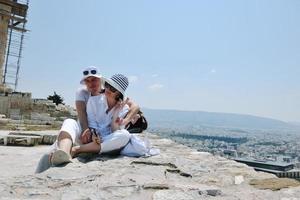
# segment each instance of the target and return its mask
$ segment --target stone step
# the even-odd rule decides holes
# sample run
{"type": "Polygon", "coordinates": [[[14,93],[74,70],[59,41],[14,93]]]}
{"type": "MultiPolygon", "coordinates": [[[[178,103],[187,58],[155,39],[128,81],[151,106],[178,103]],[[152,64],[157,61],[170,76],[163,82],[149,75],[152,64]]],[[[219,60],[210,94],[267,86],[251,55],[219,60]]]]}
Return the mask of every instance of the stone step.
{"type": "Polygon", "coordinates": [[[56,140],[57,139],[57,135],[43,135],[42,144],[47,145],[52,145],[56,140]]]}
{"type": "Polygon", "coordinates": [[[42,141],[42,137],[40,136],[35,136],[17,135],[8,135],[3,137],[3,144],[6,146],[10,145],[15,146],[34,146],[40,144],[42,141]]]}
{"type": "Polygon", "coordinates": [[[9,135],[24,136],[37,136],[42,137],[42,139],[40,143],[38,144],[47,145],[51,145],[56,141],[57,135],[49,134],[36,133],[20,132],[10,132],[9,135]]]}

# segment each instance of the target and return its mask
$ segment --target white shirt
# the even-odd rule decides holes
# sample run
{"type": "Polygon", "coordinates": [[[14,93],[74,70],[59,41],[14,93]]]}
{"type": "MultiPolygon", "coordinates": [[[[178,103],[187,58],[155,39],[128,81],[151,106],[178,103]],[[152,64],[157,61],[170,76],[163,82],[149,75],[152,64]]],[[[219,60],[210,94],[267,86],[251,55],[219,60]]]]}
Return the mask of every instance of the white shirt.
{"type": "Polygon", "coordinates": [[[91,94],[87,89],[86,87],[80,87],[76,92],[76,96],[75,100],[78,101],[84,101],[87,105],[88,100],[91,95],[91,94]]]}
{"type": "MultiPolygon", "coordinates": [[[[111,127],[112,120],[114,112],[116,112],[114,108],[112,109],[107,113],[106,112],[108,109],[107,99],[105,95],[103,94],[99,94],[101,95],[94,96],[90,96],[87,103],[87,115],[88,123],[89,127],[94,128],[96,129],[98,133],[100,133],[102,137],[106,136],[112,132],[111,127]]],[[[118,114],[120,118],[124,118],[126,114],[127,114],[129,110],[129,106],[125,105],[118,114]]]]}

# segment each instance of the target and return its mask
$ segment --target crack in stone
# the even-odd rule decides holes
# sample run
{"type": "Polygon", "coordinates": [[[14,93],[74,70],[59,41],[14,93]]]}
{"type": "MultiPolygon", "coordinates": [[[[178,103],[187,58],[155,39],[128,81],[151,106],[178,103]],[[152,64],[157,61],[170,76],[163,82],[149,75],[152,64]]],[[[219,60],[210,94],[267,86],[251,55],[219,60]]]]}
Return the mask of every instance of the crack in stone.
{"type": "Polygon", "coordinates": [[[142,164],[146,165],[159,166],[166,166],[172,168],[177,169],[177,166],[175,164],[171,163],[160,163],[149,161],[132,161],[131,164],[142,164]]]}
{"type": "Polygon", "coordinates": [[[172,173],[174,173],[179,174],[179,175],[184,177],[188,177],[192,178],[192,175],[188,173],[184,172],[183,172],[179,169],[166,169],[165,172],[165,177],[167,172],[172,173]]]}

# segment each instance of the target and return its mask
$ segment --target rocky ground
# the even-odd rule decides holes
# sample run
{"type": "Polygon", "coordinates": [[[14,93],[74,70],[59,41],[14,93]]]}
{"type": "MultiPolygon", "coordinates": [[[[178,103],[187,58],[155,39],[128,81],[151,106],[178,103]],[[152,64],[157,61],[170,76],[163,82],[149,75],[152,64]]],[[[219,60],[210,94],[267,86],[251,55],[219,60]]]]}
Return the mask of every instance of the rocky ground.
{"type": "MultiPolygon", "coordinates": [[[[162,139],[152,134],[151,139],[153,146],[160,149],[161,155],[145,158],[134,158],[118,156],[90,156],[73,159],[73,163],[60,167],[54,167],[40,174],[33,174],[39,159],[47,150],[50,146],[22,147],[0,146],[0,199],[107,199],[144,199],[167,200],[182,199],[186,200],[193,199],[272,199],[293,200],[300,199],[300,187],[298,182],[290,179],[280,179],[270,174],[257,172],[243,164],[220,157],[216,157],[208,153],[196,151],[185,146],[177,144],[167,139],[162,139]]],[[[0,136],[9,132],[1,131],[0,136]]]]}

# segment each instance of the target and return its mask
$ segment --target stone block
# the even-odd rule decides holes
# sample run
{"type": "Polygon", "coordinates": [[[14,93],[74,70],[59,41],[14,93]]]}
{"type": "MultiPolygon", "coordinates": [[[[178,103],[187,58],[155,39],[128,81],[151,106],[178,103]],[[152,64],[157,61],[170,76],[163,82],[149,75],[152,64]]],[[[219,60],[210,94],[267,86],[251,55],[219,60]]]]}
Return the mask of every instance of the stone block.
{"type": "Polygon", "coordinates": [[[210,189],[206,190],[202,191],[203,190],[199,191],[199,195],[202,195],[215,196],[213,197],[218,196],[222,195],[222,194],[221,190],[217,189],[210,189]]]}
{"type": "Polygon", "coordinates": [[[300,186],[300,182],[296,180],[287,178],[270,178],[266,179],[253,179],[248,183],[256,188],[261,189],[267,189],[275,191],[285,188],[294,187],[298,187],[300,186]]]}
{"type": "Polygon", "coordinates": [[[40,136],[33,136],[15,135],[8,135],[3,138],[3,144],[7,146],[7,145],[18,146],[34,146],[40,144],[42,140],[42,137],[40,136]]]}
{"type": "Polygon", "coordinates": [[[56,141],[57,135],[43,135],[42,143],[40,144],[51,145],[56,141]]]}
{"type": "Polygon", "coordinates": [[[57,135],[45,134],[32,133],[16,132],[10,132],[9,135],[14,136],[12,135],[17,136],[24,136],[24,137],[28,136],[37,137],[41,137],[41,139],[38,144],[45,145],[51,145],[56,141],[57,135]]]}
{"type": "Polygon", "coordinates": [[[6,116],[5,114],[0,114],[0,118],[2,119],[7,117],[6,116]]]}
{"type": "Polygon", "coordinates": [[[1,125],[5,125],[9,123],[10,120],[5,118],[0,118],[0,123],[1,125]]]}
{"type": "Polygon", "coordinates": [[[235,176],[235,182],[234,180],[235,185],[239,185],[244,182],[244,177],[242,176],[235,176]]]}

